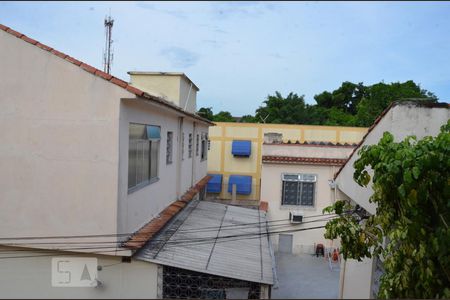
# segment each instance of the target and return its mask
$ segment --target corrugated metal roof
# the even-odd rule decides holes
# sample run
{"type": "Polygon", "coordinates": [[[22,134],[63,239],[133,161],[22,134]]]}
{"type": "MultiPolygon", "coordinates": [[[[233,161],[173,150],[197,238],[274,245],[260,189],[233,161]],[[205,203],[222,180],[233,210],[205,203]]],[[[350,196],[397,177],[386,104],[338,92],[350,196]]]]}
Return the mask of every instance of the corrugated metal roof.
{"type": "Polygon", "coordinates": [[[248,281],[273,284],[272,257],[266,232],[266,217],[265,212],[257,210],[203,201],[193,201],[177,215],[165,229],[136,253],[134,257],[136,259],[189,270],[248,281]]]}

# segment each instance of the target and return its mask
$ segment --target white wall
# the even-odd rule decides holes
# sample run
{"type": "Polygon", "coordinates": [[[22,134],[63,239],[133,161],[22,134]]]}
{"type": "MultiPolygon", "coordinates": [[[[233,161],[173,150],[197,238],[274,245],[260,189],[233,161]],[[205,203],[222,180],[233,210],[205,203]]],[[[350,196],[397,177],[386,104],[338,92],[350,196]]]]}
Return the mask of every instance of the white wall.
{"type": "MultiPolygon", "coordinates": [[[[336,195],[334,190],[329,187],[329,180],[333,179],[334,174],[337,170],[339,166],[327,165],[287,164],[263,163],[261,175],[261,201],[266,201],[269,203],[268,216],[268,220],[289,220],[289,211],[300,210],[304,212],[305,222],[314,221],[326,218],[327,217],[322,215],[322,210],[326,207],[334,203],[335,197],[339,200],[346,196],[340,193],[336,195]],[[309,206],[304,206],[282,205],[282,173],[298,173],[317,174],[317,180],[315,190],[315,202],[313,207],[309,206]]],[[[341,159],[348,157],[353,148],[351,147],[308,146],[302,145],[268,144],[264,144],[262,150],[263,155],[285,156],[292,157],[340,158],[341,159]]],[[[325,247],[339,247],[339,241],[334,241],[326,240],[323,236],[324,232],[324,228],[311,230],[301,231],[292,233],[293,237],[293,253],[315,253],[314,244],[323,243],[325,247]]],[[[292,230],[321,226],[325,225],[327,221],[321,221],[302,224],[284,226],[277,230],[292,230]]],[[[272,240],[276,251],[278,248],[278,235],[274,235],[272,240]]],[[[275,223],[273,224],[286,224],[288,222],[275,223]]]]}
{"type": "Polygon", "coordinates": [[[371,285],[372,279],[373,259],[364,259],[361,263],[356,260],[348,259],[350,260],[342,260],[341,267],[340,290],[340,294],[342,299],[367,299],[371,298],[371,285]]]}
{"type": "Polygon", "coordinates": [[[118,123],[120,98],[132,96],[127,91],[87,72],[80,68],[52,54],[4,32],[0,31],[0,147],[0,236],[37,236],[111,234],[116,232],[118,165],[119,158],[118,145],[118,123]]]}
{"type": "MultiPolygon", "coordinates": [[[[442,125],[445,124],[450,117],[450,109],[446,108],[435,108],[419,107],[412,105],[397,105],[390,109],[378,124],[368,135],[362,145],[366,145],[377,144],[386,130],[394,135],[394,140],[398,142],[402,140],[407,136],[412,135],[416,135],[419,139],[425,136],[434,136],[438,134],[442,125]]],[[[367,188],[359,186],[353,179],[354,168],[353,165],[358,156],[356,152],[347,163],[336,179],[339,189],[372,214],[376,213],[376,207],[374,203],[369,203],[369,199],[373,192],[370,183],[367,188]]]]}
{"type": "MultiPolygon", "coordinates": [[[[103,266],[102,270],[98,272],[98,279],[102,282],[102,286],[97,288],[87,287],[52,287],[52,280],[51,276],[52,264],[52,257],[68,256],[62,252],[54,252],[47,256],[10,259],[0,259],[0,284],[1,298],[52,298],[56,299],[79,298],[157,298],[157,272],[158,266],[151,263],[133,260],[129,263],[121,263],[121,257],[82,255],[71,255],[68,257],[97,257],[99,266],[103,266]]],[[[25,251],[20,251],[8,256],[29,256],[44,255],[40,252],[25,251]]],[[[11,251],[12,248],[0,247],[1,253],[0,257],[8,255],[3,251],[11,251]]]]}

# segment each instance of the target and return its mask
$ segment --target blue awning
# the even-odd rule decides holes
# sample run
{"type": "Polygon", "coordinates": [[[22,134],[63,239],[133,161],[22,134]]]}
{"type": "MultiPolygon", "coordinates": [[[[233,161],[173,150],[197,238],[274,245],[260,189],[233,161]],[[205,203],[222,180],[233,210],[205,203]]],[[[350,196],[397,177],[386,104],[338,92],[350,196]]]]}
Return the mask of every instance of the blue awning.
{"type": "Polygon", "coordinates": [[[247,157],[251,155],[251,141],[245,140],[233,140],[232,145],[232,154],[235,156],[245,156],[247,157]]]}
{"type": "Polygon", "coordinates": [[[236,193],[239,194],[249,195],[252,191],[252,177],[250,176],[234,175],[230,175],[228,182],[228,192],[232,194],[232,185],[236,183],[236,193]]]}
{"type": "Polygon", "coordinates": [[[221,192],[222,184],[222,175],[220,174],[208,174],[209,176],[213,176],[207,184],[207,192],[210,193],[219,193],[221,192]]]}

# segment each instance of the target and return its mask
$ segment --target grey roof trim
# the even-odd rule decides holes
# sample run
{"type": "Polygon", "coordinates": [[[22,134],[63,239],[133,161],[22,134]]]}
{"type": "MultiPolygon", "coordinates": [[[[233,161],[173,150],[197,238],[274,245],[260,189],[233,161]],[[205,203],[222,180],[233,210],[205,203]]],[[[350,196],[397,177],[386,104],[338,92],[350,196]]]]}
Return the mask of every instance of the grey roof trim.
{"type": "Polygon", "coordinates": [[[266,214],[257,210],[204,201],[193,201],[180,212],[166,227],[161,233],[151,240],[134,255],[135,259],[209,274],[272,285],[274,281],[272,267],[273,263],[269,245],[269,240],[266,235],[259,235],[266,230],[266,214]],[[221,239],[227,236],[240,235],[238,234],[251,234],[253,238],[237,238],[221,239]],[[248,225],[240,227],[226,227],[230,225],[247,224],[249,223],[260,223],[253,225],[248,225]],[[208,230],[204,228],[213,228],[208,230]]]}

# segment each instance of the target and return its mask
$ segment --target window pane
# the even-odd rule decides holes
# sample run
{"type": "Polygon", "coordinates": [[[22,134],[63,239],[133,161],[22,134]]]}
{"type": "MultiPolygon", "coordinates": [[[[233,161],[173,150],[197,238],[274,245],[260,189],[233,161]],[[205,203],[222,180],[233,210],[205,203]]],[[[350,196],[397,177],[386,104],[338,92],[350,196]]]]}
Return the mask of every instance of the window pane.
{"type": "Polygon", "coordinates": [[[159,152],[159,146],[160,142],[158,141],[151,141],[150,158],[150,178],[154,178],[158,176],[158,170],[159,152]]]}
{"type": "Polygon", "coordinates": [[[306,205],[313,206],[314,204],[314,191],[315,183],[305,182],[303,182],[302,185],[301,204],[302,205],[306,205]]]}
{"type": "Polygon", "coordinates": [[[141,140],[140,139],[137,143],[137,156],[136,165],[137,163],[136,170],[137,175],[136,178],[136,184],[138,184],[142,182],[143,174],[143,170],[142,166],[143,162],[143,141],[141,140]]]}
{"type": "Polygon", "coordinates": [[[143,144],[142,163],[141,167],[142,171],[142,181],[140,182],[144,182],[148,180],[149,180],[149,173],[150,163],[149,159],[150,151],[150,141],[143,141],[142,144],[143,144]]]}
{"type": "Polygon", "coordinates": [[[298,205],[298,200],[297,202],[298,196],[298,188],[299,184],[298,182],[284,181],[283,180],[283,184],[282,203],[284,205],[298,205]]]}
{"type": "Polygon", "coordinates": [[[137,142],[130,139],[129,144],[129,156],[128,177],[128,188],[134,187],[136,184],[136,162],[137,156],[136,158],[137,152],[137,142]]]}
{"type": "Polygon", "coordinates": [[[129,139],[146,139],[146,136],[145,125],[140,124],[136,124],[130,123],[129,126],[129,139]]]}

